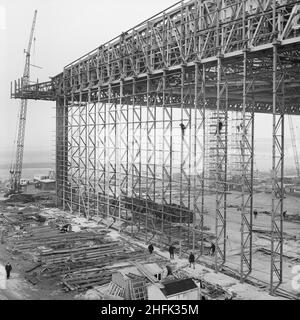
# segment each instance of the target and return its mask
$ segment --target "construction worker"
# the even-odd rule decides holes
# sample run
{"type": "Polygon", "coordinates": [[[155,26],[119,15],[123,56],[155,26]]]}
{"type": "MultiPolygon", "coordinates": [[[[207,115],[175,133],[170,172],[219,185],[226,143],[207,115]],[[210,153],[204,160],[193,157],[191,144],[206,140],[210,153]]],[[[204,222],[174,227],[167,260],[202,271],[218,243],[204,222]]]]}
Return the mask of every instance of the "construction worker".
{"type": "Polygon", "coordinates": [[[191,252],[189,256],[189,266],[190,268],[193,263],[193,269],[195,269],[195,257],[193,253],[191,252]]]}
{"type": "Polygon", "coordinates": [[[211,243],[210,251],[210,255],[214,255],[215,253],[215,244],[213,243],[211,243]]]}
{"type": "Polygon", "coordinates": [[[287,211],[284,211],[283,214],[283,218],[286,218],[287,211]]]}
{"type": "Polygon", "coordinates": [[[61,228],[61,232],[71,232],[71,224],[67,224],[65,225],[61,228]]]}
{"type": "Polygon", "coordinates": [[[220,134],[223,127],[223,124],[221,120],[219,120],[215,134],[215,135],[219,133],[220,134]]]}
{"type": "Polygon", "coordinates": [[[10,277],[10,275],[12,268],[11,264],[8,262],[5,267],[7,278],[8,280],[10,277]]]}
{"type": "Polygon", "coordinates": [[[172,270],[171,266],[167,265],[166,266],[167,272],[167,276],[172,275],[172,270]]]}
{"type": "Polygon", "coordinates": [[[154,249],[153,245],[151,243],[148,247],[149,253],[152,254],[154,249]]]}
{"type": "Polygon", "coordinates": [[[256,209],[253,211],[254,217],[256,220],[258,213],[256,209]]]}
{"type": "Polygon", "coordinates": [[[169,247],[170,259],[174,259],[174,255],[175,247],[172,245],[169,247]]]}
{"type": "Polygon", "coordinates": [[[184,135],[186,127],[182,122],[180,125],[181,129],[182,135],[183,138],[184,136],[184,135]]]}
{"type": "Polygon", "coordinates": [[[0,232],[0,243],[3,244],[4,244],[4,232],[5,232],[4,228],[2,229],[1,227],[0,232]]]}

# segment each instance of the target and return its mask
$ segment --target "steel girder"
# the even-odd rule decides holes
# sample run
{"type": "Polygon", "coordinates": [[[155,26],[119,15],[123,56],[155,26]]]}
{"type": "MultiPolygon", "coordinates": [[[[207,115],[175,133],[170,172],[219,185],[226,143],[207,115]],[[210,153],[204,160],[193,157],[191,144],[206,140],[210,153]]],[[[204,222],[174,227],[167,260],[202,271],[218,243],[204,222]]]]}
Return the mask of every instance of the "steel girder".
{"type": "Polygon", "coordinates": [[[57,100],[57,191],[65,209],[78,210],[87,214],[99,214],[112,217],[131,225],[131,234],[144,233],[147,241],[158,235],[167,237],[167,243],[176,240],[186,241],[186,248],[203,252],[205,204],[204,199],[209,173],[207,159],[209,139],[215,140],[209,147],[213,149],[216,199],[215,230],[207,233],[214,238],[216,246],[215,267],[217,272],[226,261],[226,197],[228,185],[228,111],[235,111],[241,113],[242,129],[240,133],[241,207],[241,259],[239,271],[241,281],[245,281],[252,270],[252,225],[254,112],[273,113],[273,181],[271,257],[271,294],[275,292],[282,279],[282,249],[283,161],[284,145],[283,141],[284,113],[299,114],[299,97],[300,33],[296,27],[299,7],[298,1],[287,1],[281,5],[275,0],[256,0],[257,7],[251,9],[247,1],[196,1],[185,2],[169,9],[65,67],[64,72],[50,82],[25,87],[17,84],[13,97],[18,98],[57,100]],[[207,110],[213,110],[213,129],[220,119],[224,122],[224,131],[207,134],[207,110]],[[179,224],[173,224],[174,215],[169,212],[179,205],[179,224]],[[183,216],[193,210],[193,221],[183,222],[183,216]],[[176,139],[180,123],[186,127],[180,138],[176,139]],[[135,204],[134,199],[142,201],[140,205],[135,204]],[[162,207],[153,207],[153,203],[159,203],[162,207]]]}
{"type": "MultiPolygon", "coordinates": [[[[174,6],[139,25],[66,66],[64,72],[52,78],[52,81],[24,87],[21,80],[15,84],[15,89],[11,97],[47,100],[55,100],[57,96],[81,90],[97,90],[99,86],[107,86],[112,83],[131,81],[134,77],[138,79],[146,77],[149,72],[153,74],[162,73],[164,69],[169,70],[180,70],[182,65],[191,66],[198,62],[203,63],[217,62],[217,53],[222,54],[225,60],[243,56],[243,50],[246,46],[251,54],[260,54],[264,57],[266,49],[272,51],[272,41],[276,38],[284,48],[289,48],[290,52],[285,57],[285,62],[293,61],[299,65],[299,53],[300,31],[299,26],[300,6],[299,1],[290,0],[283,2],[271,0],[257,0],[252,3],[248,0],[220,1],[212,1],[192,0],[174,6]]],[[[272,113],[272,95],[268,95],[272,88],[261,89],[261,99],[256,98],[257,107],[256,112],[272,113]]],[[[300,86],[296,79],[290,79],[291,83],[286,84],[287,96],[296,96],[300,86]],[[288,86],[290,91],[294,94],[288,94],[288,86]]],[[[300,113],[297,100],[286,99],[286,113],[300,113]]],[[[241,81],[240,88],[236,93],[229,93],[230,100],[242,105],[241,99],[243,85],[241,81]]],[[[258,63],[256,70],[259,71],[263,65],[258,63]]]]}
{"type": "Polygon", "coordinates": [[[284,172],[284,93],[284,83],[285,71],[281,63],[280,57],[278,53],[277,43],[274,43],[273,52],[273,131],[272,154],[272,201],[271,224],[271,261],[270,284],[270,293],[274,294],[276,290],[282,281],[283,247],[283,212],[284,190],[283,182],[284,172]],[[279,112],[276,111],[279,107],[279,112]]]}

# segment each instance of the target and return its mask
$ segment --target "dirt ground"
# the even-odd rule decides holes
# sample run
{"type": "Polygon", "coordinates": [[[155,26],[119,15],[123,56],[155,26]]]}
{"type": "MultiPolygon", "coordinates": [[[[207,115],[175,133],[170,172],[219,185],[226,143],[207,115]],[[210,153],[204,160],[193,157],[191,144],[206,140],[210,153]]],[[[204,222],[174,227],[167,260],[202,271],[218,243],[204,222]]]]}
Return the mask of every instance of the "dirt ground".
{"type": "MultiPolygon", "coordinates": [[[[300,263],[294,260],[300,257],[300,224],[299,220],[300,214],[300,198],[291,196],[287,196],[284,202],[284,210],[287,210],[287,217],[283,222],[284,241],[283,250],[284,255],[288,256],[283,259],[283,281],[282,288],[294,294],[299,294],[299,292],[294,291],[291,285],[292,278],[295,276],[292,272],[292,267],[300,263]]],[[[239,271],[240,261],[241,235],[240,231],[241,225],[241,215],[237,208],[241,203],[241,199],[239,193],[232,193],[227,195],[227,203],[229,207],[227,210],[227,266],[234,270],[239,271]]],[[[262,248],[271,249],[271,244],[269,234],[262,232],[263,233],[253,232],[253,267],[252,276],[262,281],[269,283],[270,279],[270,269],[271,261],[270,255],[264,254],[257,249],[262,248]]],[[[271,215],[267,213],[271,211],[272,195],[265,193],[254,193],[254,208],[258,210],[258,215],[256,219],[253,219],[253,230],[271,231],[271,215]]],[[[204,218],[204,224],[214,231],[215,219],[214,211],[216,198],[215,195],[206,195],[205,200],[205,205],[208,212],[204,218]]]]}
{"type": "MultiPolygon", "coordinates": [[[[26,270],[32,266],[32,261],[24,255],[14,254],[7,250],[7,243],[0,244],[0,263],[3,267],[9,260],[13,268],[11,278],[5,282],[6,288],[0,287],[0,300],[65,300],[74,299],[78,293],[67,293],[55,282],[41,282],[35,285],[26,280],[26,270]]],[[[284,243],[284,253],[287,257],[284,258],[283,265],[283,281],[282,288],[287,291],[296,295],[300,293],[292,290],[291,281],[293,275],[291,271],[292,267],[297,264],[292,258],[300,258],[300,235],[299,230],[300,224],[298,220],[293,217],[300,217],[300,198],[288,197],[285,200],[285,208],[288,212],[288,219],[285,220],[283,226],[285,236],[284,243]]],[[[227,266],[234,270],[239,271],[240,257],[240,232],[241,218],[240,211],[237,210],[241,200],[238,194],[232,193],[228,195],[227,200],[229,207],[227,211],[227,266]]],[[[251,276],[264,282],[269,283],[270,273],[270,256],[257,249],[264,248],[270,249],[270,240],[266,234],[258,233],[253,233],[253,270],[251,276]]],[[[254,229],[264,230],[266,231],[270,230],[271,222],[271,216],[266,212],[271,211],[271,194],[258,193],[254,195],[254,206],[259,212],[258,217],[253,221],[254,229]]],[[[204,219],[205,226],[214,231],[215,219],[214,213],[215,199],[215,195],[206,195],[205,201],[207,212],[204,219]]],[[[217,277],[214,276],[214,271],[208,273],[206,269],[204,273],[212,281],[220,282],[223,277],[221,274],[217,277]]],[[[207,262],[210,258],[213,263],[213,257],[206,257],[199,260],[201,269],[201,262],[207,262]]],[[[254,292],[247,296],[255,298],[255,289],[251,288],[254,292]]],[[[267,291],[260,294],[263,300],[267,291]]],[[[245,295],[243,287],[241,297],[245,295]]],[[[233,280],[225,280],[230,284],[233,280]]],[[[238,280],[236,286],[238,289],[238,280]]],[[[161,254],[169,254],[162,252],[161,254]]]]}
{"type": "Polygon", "coordinates": [[[12,266],[12,270],[11,277],[5,283],[5,287],[0,287],[0,300],[68,300],[74,298],[74,294],[70,294],[63,291],[54,283],[46,283],[34,285],[30,284],[25,278],[25,271],[32,262],[23,259],[20,255],[14,255],[7,251],[6,245],[0,244],[0,263],[4,266],[8,261],[12,266]]]}

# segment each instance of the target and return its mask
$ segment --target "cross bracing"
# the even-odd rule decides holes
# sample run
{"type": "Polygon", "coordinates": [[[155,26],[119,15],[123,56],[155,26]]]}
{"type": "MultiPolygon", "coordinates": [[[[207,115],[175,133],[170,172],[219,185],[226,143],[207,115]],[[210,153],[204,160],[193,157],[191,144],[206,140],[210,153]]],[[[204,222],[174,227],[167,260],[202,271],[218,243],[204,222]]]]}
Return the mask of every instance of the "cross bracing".
{"type": "Polygon", "coordinates": [[[217,273],[226,265],[228,246],[227,213],[229,192],[233,189],[240,193],[240,264],[236,271],[244,282],[252,272],[253,254],[252,246],[253,180],[255,113],[270,113],[273,117],[272,135],[273,139],[272,159],[272,212],[270,220],[271,239],[270,290],[273,294],[282,282],[282,231],[284,156],[284,114],[300,114],[299,102],[300,82],[300,1],[281,0],[207,1],[197,0],[180,2],[67,65],[62,72],[47,82],[24,86],[22,80],[15,82],[12,97],[56,101],[57,118],[56,161],[58,203],[66,209],[111,218],[115,221],[122,221],[122,232],[143,236],[146,241],[177,242],[183,250],[194,250],[205,256],[205,242],[213,242],[217,250],[211,261],[217,273]],[[214,210],[209,212],[206,200],[208,194],[215,194],[214,210]],[[214,228],[208,228],[207,221],[213,218],[214,228]],[[222,129],[216,129],[221,121],[222,129]]]}

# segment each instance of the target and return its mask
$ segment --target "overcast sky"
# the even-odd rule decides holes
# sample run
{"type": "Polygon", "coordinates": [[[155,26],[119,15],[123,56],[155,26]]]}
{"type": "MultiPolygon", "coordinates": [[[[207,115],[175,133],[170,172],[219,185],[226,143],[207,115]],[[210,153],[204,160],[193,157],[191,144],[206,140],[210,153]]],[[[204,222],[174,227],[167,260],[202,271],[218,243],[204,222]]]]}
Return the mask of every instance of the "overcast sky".
{"type": "MultiPolygon", "coordinates": [[[[32,54],[32,63],[44,69],[31,68],[31,80],[47,81],[49,77],[60,73],[65,65],[144,20],[177,2],[173,0],[116,0],[112,1],[96,0],[74,1],[68,0],[0,0],[0,152],[11,152],[17,125],[17,114],[19,107],[19,101],[10,99],[9,95],[10,87],[10,81],[22,76],[25,57],[23,51],[27,46],[34,10],[38,10],[35,35],[36,39],[32,54]]],[[[28,107],[25,142],[25,160],[27,151],[43,151],[51,153],[54,149],[54,132],[55,128],[54,113],[55,102],[33,101],[29,100],[28,107]]],[[[272,130],[271,123],[271,116],[257,116],[256,123],[256,137],[263,138],[270,138],[272,130]]],[[[295,117],[294,121],[296,130],[297,140],[300,135],[299,131],[300,125],[299,117],[295,117]]],[[[289,140],[289,131],[287,135],[289,140]]],[[[288,153],[292,154],[290,149],[288,153]]]]}

